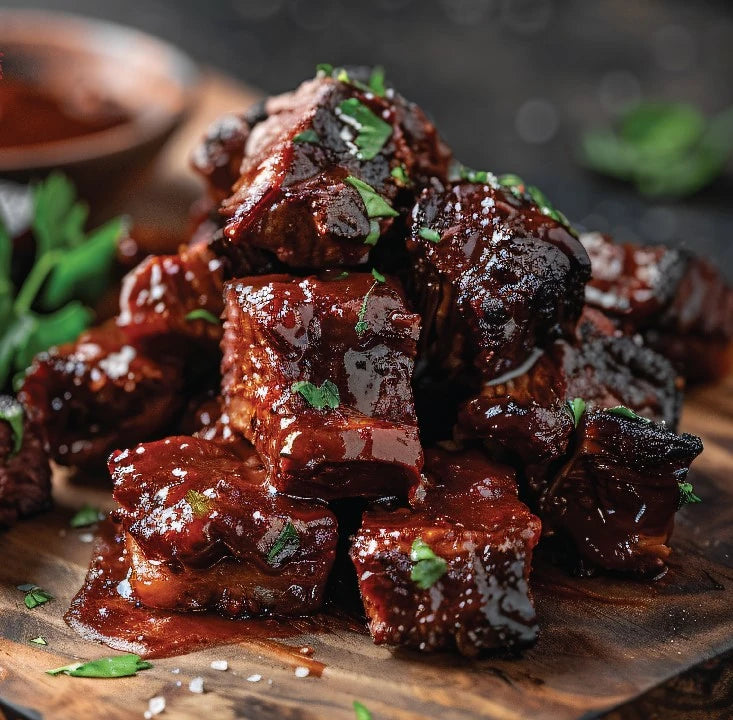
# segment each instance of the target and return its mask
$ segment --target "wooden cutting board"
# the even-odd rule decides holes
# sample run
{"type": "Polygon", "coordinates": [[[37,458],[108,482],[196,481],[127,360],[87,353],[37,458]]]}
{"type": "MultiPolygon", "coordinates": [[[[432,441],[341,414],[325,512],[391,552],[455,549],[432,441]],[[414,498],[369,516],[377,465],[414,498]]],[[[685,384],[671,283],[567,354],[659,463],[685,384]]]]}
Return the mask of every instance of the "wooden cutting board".
{"type": "MultiPolygon", "coordinates": [[[[673,540],[674,553],[669,574],[656,584],[608,578],[576,579],[545,562],[535,563],[533,583],[542,634],[536,646],[519,658],[490,658],[473,663],[451,653],[428,656],[375,646],[367,634],[344,630],[289,639],[285,643],[242,642],[154,662],[154,668],[129,679],[103,680],[48,676],[42,671],[72,662],[114,654],[108,648],[83,640],[63,622],[63,615],[81,585],[93,547],[89,530],[71,530],[68,519],[85,503],[111,508],[109,488],[104,477],[95,485],[72,484],[60,473],[54,477],[55,511],[19,525],[0,537],[0,716],[66,720],[141,718],[153,696],[166,698],[165,717],[198,720],[203,715],[219,720],[354,719],[353,700],[366,704],[376,720],[458,719],[583,718],[625,702],[697,663],[733,648],[733,380],[695,392],[688,398],[681,429],[702,436],[706,450],[694,464],[691,479],[704,503],[682,509],[673,540]],[[27,611],[16,585],[32,581],[50,591],[56,598],[48,604],[27,611]],[[295,677],[294,668],[304,663],[298,649],[302,643],[314,648],[313,658],[325,665],[321,676],[295,677]],[[204,677],[205,694],[189,692],[190,679],[204,677]],[[210,668],[213,660],[228,660],[229,671],[210,668]],[[48,640],[46,648],[28,644],[38,634],[48,640]],[[263,676],[259,682],[246,681],[253,673],[263,676]]],[[[204,127],[220,112],[245,107],[255,96],[215,76],[207,77],[197,109],[145,180],[111,205],[142,219],[183,224],[186,209],[198,186],[185,171],[185,156],[204,127]]]]}

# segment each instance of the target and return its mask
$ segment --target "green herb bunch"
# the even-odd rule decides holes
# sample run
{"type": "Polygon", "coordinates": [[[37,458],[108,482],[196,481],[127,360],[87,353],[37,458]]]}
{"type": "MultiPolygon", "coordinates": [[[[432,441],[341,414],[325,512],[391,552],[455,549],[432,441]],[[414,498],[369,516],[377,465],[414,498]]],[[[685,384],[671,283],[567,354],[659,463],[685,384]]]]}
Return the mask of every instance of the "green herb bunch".
{"type": "Polygon", "coordinates": [[[36,354],[58,344],[74,340],[92,321],[94,312],[87,306],[97,300],[107,286],[119,239],[125,228],[123,218],[115,218],[89,233],[84,230],[88,215],[88,206],[78,200],[74,186],[62,173],[54,173],[33,188],[33,214],[31,229],[35,246],[34,265],[17,288],[12,280],[13,240],[0,220],[0,389],[6,387],[13,376],[16,385],[22,382],[23,373],[36,354]]]}

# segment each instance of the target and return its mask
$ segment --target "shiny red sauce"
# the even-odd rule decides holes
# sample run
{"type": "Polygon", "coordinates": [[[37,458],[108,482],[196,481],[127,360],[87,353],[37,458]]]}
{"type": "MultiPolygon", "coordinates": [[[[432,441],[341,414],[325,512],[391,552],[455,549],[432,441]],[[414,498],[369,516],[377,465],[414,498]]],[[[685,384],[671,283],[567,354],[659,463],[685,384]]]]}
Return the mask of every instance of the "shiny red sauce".
{"type": "Polygon", "coordinates": [[[277,638],[290,638],[310,634],[348,630],[365,632],[364,624],[342,613],[320,613],[311,617],[291,618],[259,618],[232,620],[208,613],[180,613],[150,609],[140,605],[127,593],[126,580],[129,568],[123,538],[116,525],[107,520],[100,529],[100,537],[84,584],[73,600],[65,616],[67,623],[86,639],[103,643],[112,648],[152,658],[178,655],[217,645],[245,642],[288,664],[307,667],[311,675],[320,676],[325,665],[311,657],[313,649],[303,652],[303,646],[278,643],[277,638]]]}
{"type": "Polygon", "coordinates": [[[73,103],[46,90],[32,85],[9,79],[0,79],[0,147],[19,147],[52,142],[73,138],[109,129],[128,121],[130,117],[118,105],[109,100],[96,97],[88,97],[73,103]]]}

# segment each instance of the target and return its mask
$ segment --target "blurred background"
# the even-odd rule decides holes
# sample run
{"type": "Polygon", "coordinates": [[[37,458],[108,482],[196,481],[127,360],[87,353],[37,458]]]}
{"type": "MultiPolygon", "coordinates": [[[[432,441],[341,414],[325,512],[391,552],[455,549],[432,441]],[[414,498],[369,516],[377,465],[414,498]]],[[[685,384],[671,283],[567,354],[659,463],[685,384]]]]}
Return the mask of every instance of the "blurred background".
{"type": "Polygon", "coordinates": [[[704,189],[675,198],[644,195],[634,186],[589,170],[580,148],[586,131],[610,126],[638,102],[667,101],[690,103],[707,120],[733,106],[733,8],[729,2],[540,0],[372,0],[367,3],[329,0],[52,0],[2,0],[7,7],[42,7],[99,17],[144,29],[181,47],[196,60],[270,93],[283,91],[312,75],[317,62],[381,64],[400,92],[424,106],[458,157],[470,167],[516,173],[540,187],[578,226],[612,233],[617,239],[682,244],[712,259],[733,277],[733,178],[725,144],[718,150],[722,158],[704,189]]]}

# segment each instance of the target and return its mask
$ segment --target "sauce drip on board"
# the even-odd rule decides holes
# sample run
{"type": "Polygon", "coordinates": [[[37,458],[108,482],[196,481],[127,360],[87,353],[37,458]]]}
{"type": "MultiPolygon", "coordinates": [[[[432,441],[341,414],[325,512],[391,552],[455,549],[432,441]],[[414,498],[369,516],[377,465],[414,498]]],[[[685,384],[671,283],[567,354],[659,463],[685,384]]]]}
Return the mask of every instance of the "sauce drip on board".
{"type": "Polygon", "coordinates": [[[100,528],[100,537],[84,584],[74,598],[65,616],[67,623],[87,640],[103,643],[114,649],[138,654],[144,657],[169,657],[223,644],[246,642],[289,664],[307,667],[312,675],[320,676],[325,666],[302,651],[302,645],[287,645],[276,643],[275,639],[347,629],[365,632],[364,625],[338,612],[297,618],[255,618],[231,620],[209,613],[181,613],[151,609],[139,605],[129,593],[127,578],[129,566],[123,538],[114,522],[106,521],[100,528]]]}
{"type": "Polygon", "coordinates": [[[42,88],[15,80],[0,80],[0,148],[21,147],[60,141],[106,130],[127,122],[130,118],[118,105],[105,98],[84,98],[83,103],[71,103],[42,88]]]}

